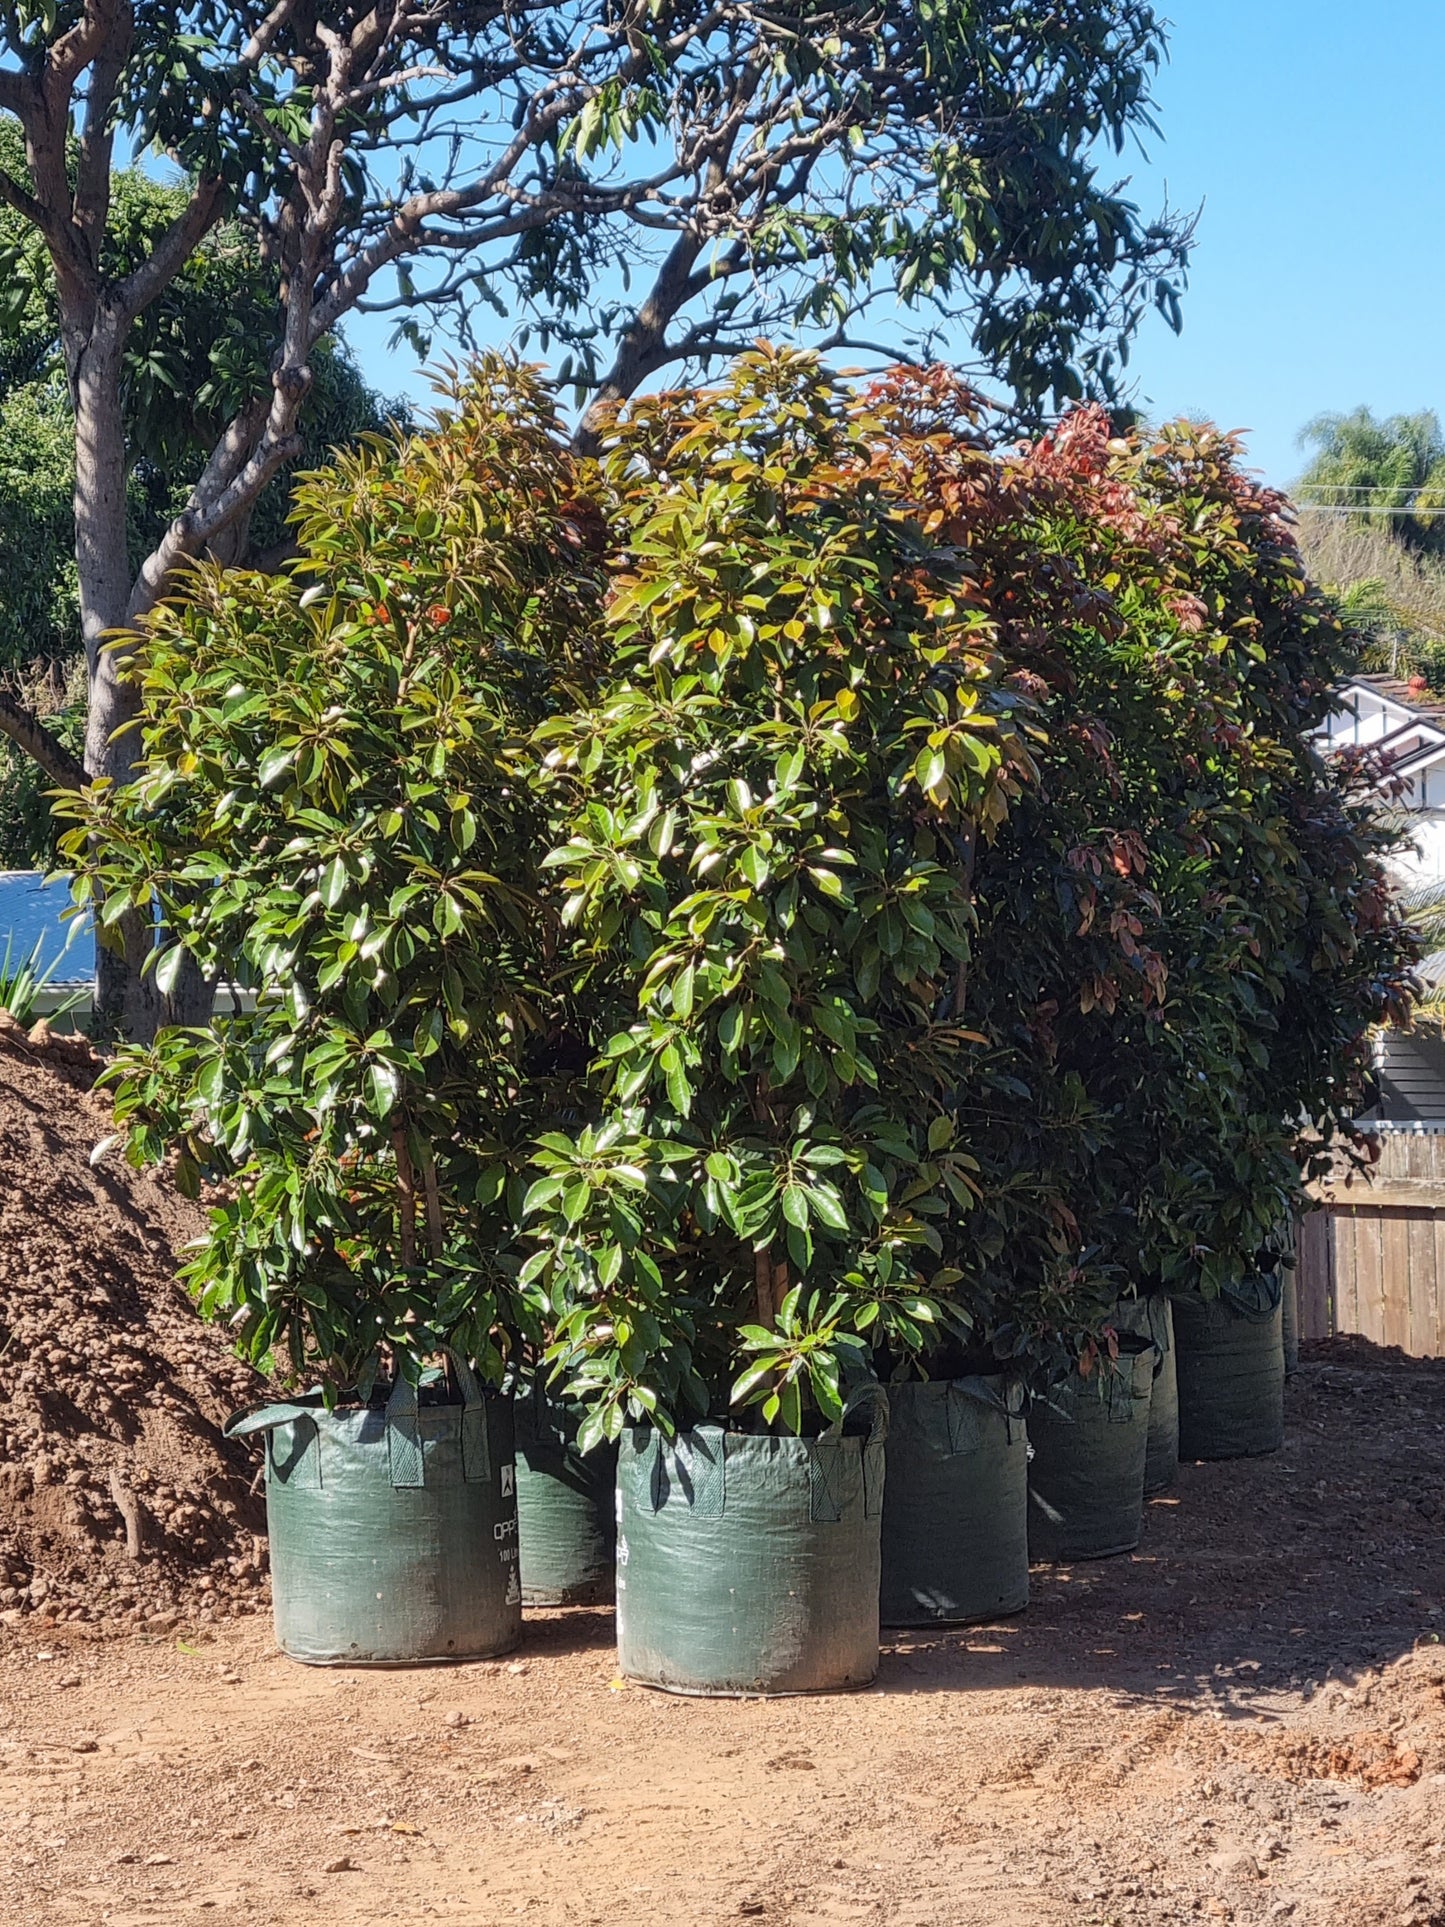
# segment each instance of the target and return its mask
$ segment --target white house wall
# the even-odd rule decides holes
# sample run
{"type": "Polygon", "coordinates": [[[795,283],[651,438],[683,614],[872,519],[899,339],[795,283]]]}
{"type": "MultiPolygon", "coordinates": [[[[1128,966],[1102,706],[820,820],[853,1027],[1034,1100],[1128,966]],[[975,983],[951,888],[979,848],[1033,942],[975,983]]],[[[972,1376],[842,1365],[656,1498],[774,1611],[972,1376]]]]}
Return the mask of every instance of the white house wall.
{"type": "Polygon", "coordinates": [[[1390,867],[1398,872],[1403,879],[1413,884],[1445,878],[1445,810],[1419,811],[1411,810],[1408,826],[1411,847],[1399,851],[1392,857],[1390,867]]]}
{"type": "Polygon", "coordinates": [[[1324,734],[1331,747],[1339,748],[1369,745],[1414,720],[1410,711],[1365,687],[1353,684],[1345,693],[1339,708],[1326,719],[1324,734]]]}

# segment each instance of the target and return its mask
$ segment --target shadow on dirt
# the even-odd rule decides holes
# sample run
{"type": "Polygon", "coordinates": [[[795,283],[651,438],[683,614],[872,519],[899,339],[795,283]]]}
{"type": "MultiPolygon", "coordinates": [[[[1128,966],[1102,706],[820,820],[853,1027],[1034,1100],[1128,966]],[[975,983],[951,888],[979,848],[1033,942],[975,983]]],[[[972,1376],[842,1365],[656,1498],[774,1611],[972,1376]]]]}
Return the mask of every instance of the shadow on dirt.
{"type": "Polygon", "coordinates": [[[522,1657],[590,1653],[609,1653],[615,1650],[615,1618],[611,1606],[592,1608],[524,1609],[524,1640],[517,1653],[522,1657]]]}
{"type": "Polygon", "coordinates": [[[1415,1360],[1355,1337],[1312,1346],[1287,1390],[1285,1446],[1271,1458],[1184,1466],[1173,1491],[1147,1505],[1144,1539],[1136,1553],[1105,1561],[1033,1569],[1029,1612],[985,1627],[889,1634],[876,1691],[904,1694],[1047,1685],[1100,1688],[1129,1703],[1208,1703],[1224,1717],[1267,1717],[1272,1694],[1315,1691],[1331,1680],[1346,1681],[1445,1634],[1445,1360],[1415,1360]]]}

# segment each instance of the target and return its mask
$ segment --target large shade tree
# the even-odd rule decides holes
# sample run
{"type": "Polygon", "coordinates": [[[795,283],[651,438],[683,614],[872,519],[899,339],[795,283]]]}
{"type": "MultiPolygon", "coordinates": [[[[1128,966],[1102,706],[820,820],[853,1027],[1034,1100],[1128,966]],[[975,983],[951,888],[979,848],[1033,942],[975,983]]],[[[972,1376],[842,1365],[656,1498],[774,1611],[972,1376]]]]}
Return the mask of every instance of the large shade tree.
{"type": "MultiPolygon", "coordinates": [[[[83,781],[79,752],[85,717],[82,633],[75,544],[76,437],[62,351],[57,281],[44,241],[16,211],[0,204],[0,523],[7,537],[0,559],[0,712],[19,741],[0,739],[0,868],[49,864],[55,835],[45,792],[83,781]]],[[[154,547],[179,511],[228,417],[267,372],[267,341],[279,291],[276,268],[258,258],[251,236],[231,220],[215,228],[128,336],[120,380],[126,449],[125,502],[128,556],[133,567],[154,547]]],[[[226,560],[275,559],[292,548],[286,524],[293,468],[309,466],[385,422],[397,408],[371,391],[341,343],[333,338],[312,354],[312,383],[297,421],[298,455],[226,530],[217,547],[226,560]]],[[[186,203],[187,189],[130,167],[117,170],[111,185],[107,246],[115,261],[143,259],[186,203]]],[[[16,125],[0,121],[0,170],[24,171],[24,146],[16,125]]]]}
{"type": "MultiPolygon", "coordinates": [[[[1011,0],[878,0],[880,4],[670,0],[618,8],[591,0],[395,0],[321,8],[291,0],[151,4],[149,0],[17,0],[0,6],[0,106],[23,131],[24,166],[0,171],[0,197],[42,241],[55,275],[59,330],[76,421],[76,559],[91,688],[84,764],[90,778],[127,778],[136,698],[104,636],[142,619],[186,563],[212,549],[294,454],[317,347],[358,305],[397,306],[414,332],[440,308],[490,303],[569,347],[574,377],[597,402],[628,394],[661,369],[729,351],[758,332],[808,326],[843,343],[866,340],[864,310],[885,291],[951,316],[971,338],[979,365],[1030,410],[1088,389],[1109,391],[1140,311],[1152,300],[1174,315],[1188,234],[1177,219],[1145,220],[1100,162],[1151,125],[1150,84],[1163,47],[1159,21],[1145,0],[1065,0],[1043,12],[1011,0]],[[137,567],[127,551],[125,373],[128,345],[209,237],[236,222],[278,276],[262,365],[235,396],[185,504],[137,567]],[[138,253],[112,247],[109,217],[118,157],[159,149],[186,185],[173,219],[138,253]]],[[[126,960],[102,969],[102,1020],[143,1031],[155,1017],[136,974],[151,934],[138,920],[125,939],[126,960]]]]}

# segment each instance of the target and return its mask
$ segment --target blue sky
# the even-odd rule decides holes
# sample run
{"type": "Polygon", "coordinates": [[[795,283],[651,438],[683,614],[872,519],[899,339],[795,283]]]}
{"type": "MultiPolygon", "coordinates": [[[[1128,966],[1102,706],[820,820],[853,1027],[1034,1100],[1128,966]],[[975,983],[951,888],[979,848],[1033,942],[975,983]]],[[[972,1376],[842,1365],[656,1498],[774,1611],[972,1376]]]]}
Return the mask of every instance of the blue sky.
{"type": "Polygon", "coordinates": [[[1172,60],[1158,81],[1159,115],[1165,138],[1137,179],[1146,208],[1167,185],[1172,202],[1203,207],[1181,337],[1154,323],[1142,333],[1131,367],[1154,412],[1207,414],[1223,426],[1249,428],[1252,460],[1274,483],[1292,480],[1304,462],[1294,438],[1311,415],[1364,403],[1385,414],[1445,404],[1440,321],[1445,312],[1445,138],[1442,134],[1441,84],[1445,74],[1445,8],[1431,0],[1177,0],[1170,8],[1172,60]]]}
{"type": "MultiPolygon", "coordinates": [[[[1156,87],[1162,134],[1146,161],[1128,154],[1119,162],[1149,212],[1167,195],[1175,206],[1202,210],[1181,337],[1151,318],[1137,342],[1130,369],[1141,399],[1154,415],[1197,414],[1248,432],[1251,461],[1274,483],[1287,484],[1303,466],[1297,432],[1313,414],[1365,404],[1384,414],[1445,404],[1440,368],[1440,318],[1445,312],[1445,150],[1440,101],[1445,65],[1445,8],[1434,0],[1177,0],[1169,7],[1172,57],[1156,87]]],[[[387,325],[360,318],[347,328],[370,378],[387,393],[423,393],[408,349],[386,352],[387,325]]]]}

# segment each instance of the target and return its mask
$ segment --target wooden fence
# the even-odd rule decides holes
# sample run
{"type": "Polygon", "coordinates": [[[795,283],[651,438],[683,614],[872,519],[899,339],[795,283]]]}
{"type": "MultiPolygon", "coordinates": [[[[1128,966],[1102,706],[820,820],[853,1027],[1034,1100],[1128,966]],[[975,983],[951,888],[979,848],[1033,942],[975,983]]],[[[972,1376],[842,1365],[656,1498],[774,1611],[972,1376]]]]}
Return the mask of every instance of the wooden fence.
{"type": "Polygon", "coordinates": [[[1416,1356],[1445,1356],[1445,1133],[1388,1132],[1381,1135],[1381,1156],[1370,1176],[1319,1185],[1322,1207],[1302,1219],[1298,1239],[1301,1336],[1306,1339],[1353,1332],[1416,1356]]]}

